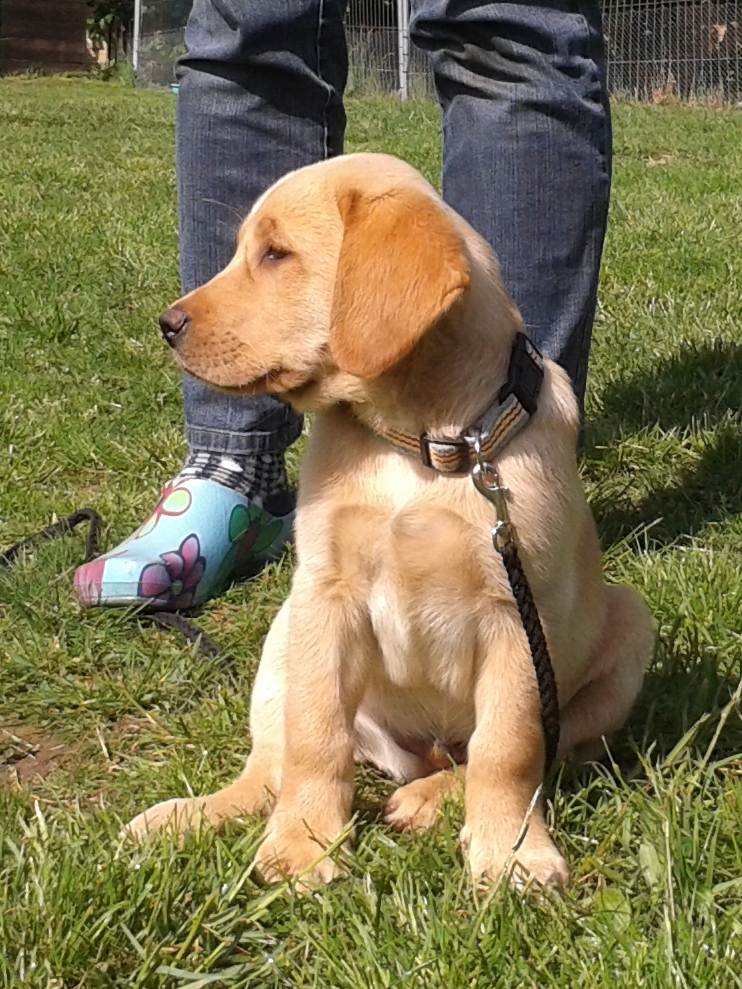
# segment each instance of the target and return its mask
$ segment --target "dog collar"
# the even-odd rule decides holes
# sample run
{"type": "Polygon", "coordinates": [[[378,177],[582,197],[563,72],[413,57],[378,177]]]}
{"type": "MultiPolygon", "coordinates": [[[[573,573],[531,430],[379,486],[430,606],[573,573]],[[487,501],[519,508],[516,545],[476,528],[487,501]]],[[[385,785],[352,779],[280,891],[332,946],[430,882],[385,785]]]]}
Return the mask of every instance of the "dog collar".
{"type": "Polygon", "coordinates": [[[456,437],[434,438],[425,433],[419,436],[381,427],[374,430],[378,435],[400,449],[420,457],[423,465],[444,474],[455,474],[469,471],[475,460],[474,448],[478,439],[481,458],[489,462],[527,423],[535,413],[544,375],[544,363],[540,352],[524,333],[518,332],[514,338],[506,382],[500,390],[494,403],[466,432],[456,437]]]}

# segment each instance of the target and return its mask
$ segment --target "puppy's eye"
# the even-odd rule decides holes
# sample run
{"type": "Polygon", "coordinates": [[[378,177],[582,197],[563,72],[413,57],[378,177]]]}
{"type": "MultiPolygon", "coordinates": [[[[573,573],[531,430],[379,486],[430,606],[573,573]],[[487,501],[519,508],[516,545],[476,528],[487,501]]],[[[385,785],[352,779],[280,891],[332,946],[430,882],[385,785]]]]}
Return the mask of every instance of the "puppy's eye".
{"type": "Polygon", "coordinates": [[[261,263],[274,264],[283,260],[288,257],[290,252],[283,250],[273,246],[269,246],[266,250],[261,260],[261,263]]]}

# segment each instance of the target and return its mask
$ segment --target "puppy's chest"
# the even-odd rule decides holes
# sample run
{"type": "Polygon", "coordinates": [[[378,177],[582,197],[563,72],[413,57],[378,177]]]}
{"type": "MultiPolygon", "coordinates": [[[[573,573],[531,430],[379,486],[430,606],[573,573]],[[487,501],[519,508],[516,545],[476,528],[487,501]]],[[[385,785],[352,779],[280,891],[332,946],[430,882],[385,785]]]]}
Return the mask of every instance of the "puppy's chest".
{"type": "Polygon", "coordinates": [[[390,512],[366,507],[353,514],[353,526],[336,528],[337,562],[361,593],[387,678],[397,686],[429,685],[454,695],[468,696],[476,660],[479,626],[487,578],[476,531],[461,516],[445,508],[427,505],[390,512]]]}

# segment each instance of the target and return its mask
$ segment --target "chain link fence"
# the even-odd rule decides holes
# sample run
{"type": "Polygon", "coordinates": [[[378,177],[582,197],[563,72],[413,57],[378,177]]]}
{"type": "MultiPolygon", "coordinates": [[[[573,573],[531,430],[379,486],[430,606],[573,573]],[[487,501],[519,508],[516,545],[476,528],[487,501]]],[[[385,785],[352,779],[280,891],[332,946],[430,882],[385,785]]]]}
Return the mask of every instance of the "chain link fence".
{"type": "MultiPolygon", "coordinates": [[[[650,102],[671,102],[677,100],[705,100],[742,105],[742,0],[719,3],[708,0],[608,0],[603,7],[611,92],[650,102]]],[[[358,94],[383,94],[410,97],[432,97],[434,91],[427,56],[412,45],[409,38],[409,0],[350,0],[346,21],[350,65],[348,92],[358,94]]],[[[139,48],[137,55],[138,80],[145,86],[169,86],[174,82],[173,69],[176,58],[185,51],[184,29],[192,0],[142,0],[139,48]]]]}
{"type": "Polygon", "coordinates": [[[409,0],[350,0],[346,21],[346,33],[349,55],[348,92],[361,94],[399,94],[402,98],[415,97],[434,97],[434,89],[427,55],[412,44],[409,37],[409,0]]]}
{"type": "Polygon", "coordinates": [[[138,83],[143,86],[156,87],[169,87],[175,82],[174,71],[176,59],[186,51],[184,42],[185,26],[193,0],[142,0],[138,40],[138,48],[134,60],[138,83]]]}
{"type": "Polygon", "coordinates": [[[604,19],[609,71],[609,87],[612,93],[626,95],[642,101],[665,102],[676,100],[707,100],[736,104],[742,102],[742,28],[740,2],[717,3],[700,0],[621,0],[604,5],[604,19]]]}

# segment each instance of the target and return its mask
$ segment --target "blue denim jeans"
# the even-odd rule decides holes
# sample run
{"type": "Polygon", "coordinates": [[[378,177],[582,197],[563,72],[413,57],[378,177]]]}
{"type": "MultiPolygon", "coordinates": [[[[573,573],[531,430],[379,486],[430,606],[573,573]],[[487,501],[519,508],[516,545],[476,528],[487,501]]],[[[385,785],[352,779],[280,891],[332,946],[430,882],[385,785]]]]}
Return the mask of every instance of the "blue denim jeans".
{"type": "MultiPolygon", "coordinates": [[[[546,355],[561,363],[583,399],[610,189],[611,133],[600,9],[597,0],[551,0],[486,3],[479,0],[412,0],[412,40],[430,53],[443,117],[443,197],[491,243],[499,259],[505,283],[521,310],[530,335],[546,355]]],[[[189,291],[211,278],[232,258],[238,226],[259,194],[287,171],[342,152],[345,124],[342,97],[348,71],[343,25],[346,0],[195,0],[186,32],[187,53],[180,61],[176,143],[183,291],[189,291]]],[[[184,385],[187,439],[192,447],[236,454],[282,450],[301,434],[302,418],[273,396],[235,397],[220,394],[186,375],[184,385]]]]}

